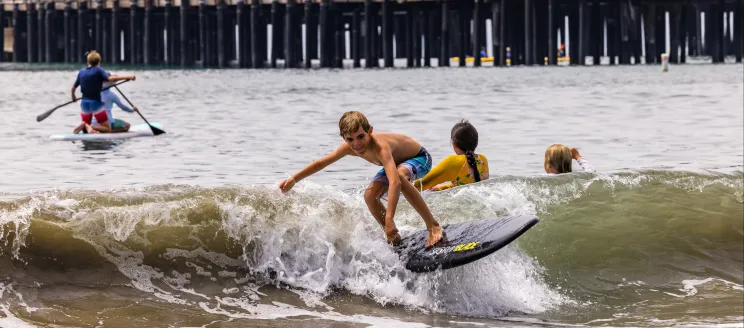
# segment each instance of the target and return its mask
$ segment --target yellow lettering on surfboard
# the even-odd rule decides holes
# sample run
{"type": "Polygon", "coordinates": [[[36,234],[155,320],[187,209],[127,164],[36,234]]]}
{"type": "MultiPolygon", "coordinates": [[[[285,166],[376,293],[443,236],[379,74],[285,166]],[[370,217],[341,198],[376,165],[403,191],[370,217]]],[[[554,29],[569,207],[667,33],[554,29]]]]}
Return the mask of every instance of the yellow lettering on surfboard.
{"type": "Polygon", "coordinates": [[[480,242],[470,242],[472,243],[462,244],[461,244],[455,247],[452,252],[458,252],[471,250],[475,248],[479,243],[480,242]]]}

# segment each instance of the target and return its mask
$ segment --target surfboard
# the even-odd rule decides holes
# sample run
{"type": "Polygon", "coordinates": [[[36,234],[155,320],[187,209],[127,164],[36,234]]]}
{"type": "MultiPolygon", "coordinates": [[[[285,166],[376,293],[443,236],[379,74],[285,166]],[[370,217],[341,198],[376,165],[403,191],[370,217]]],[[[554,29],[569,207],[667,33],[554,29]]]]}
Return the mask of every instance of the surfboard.
{"type": "MultiPolygon", "coordinates": [[[[68,134],[56,134],[50,135],[50,139],[54,140],[65,141],[83,140],[90,141],[100,141],[111,140],[126,139],[140,137],[144,137],[155,136],[148,124],[140,124],[138,125],[132,125],[129,131],[125,132],[111,133],[104,133],[90,134],[82,133],[74,134],[70,133],[68,134]]],[[[155,122],[150,122],[153,126],[159,129],[162,129],[162,124],[155,122]]]]}
{"type": "Polygon", "coordinates": [[[425,243],[429,232],[425,229],[419,229],[403,237],[401,244],[395,247],[396,250],[406,264],[406,269],[415,272],[429,272],[439,269],[446,270],[473,262],[493,253],[509,244],[539,222],[539,217],[530,215],[522,216],[499,217],[442,225],[447,239],[427,249],[425,243]]]}

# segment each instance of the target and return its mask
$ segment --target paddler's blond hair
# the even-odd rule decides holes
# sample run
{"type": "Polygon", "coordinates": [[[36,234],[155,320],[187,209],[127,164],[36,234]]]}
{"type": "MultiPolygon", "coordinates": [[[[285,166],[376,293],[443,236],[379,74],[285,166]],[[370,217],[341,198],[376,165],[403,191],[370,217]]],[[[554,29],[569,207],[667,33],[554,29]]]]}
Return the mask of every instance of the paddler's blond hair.
{"type": "Polygon", "coordinates": [[[365,132],[369,132],[371,126],[367,119],[361,112],[355,111],[348,111],[343,114],[339,121],[339,125],[340,135],[343,137],[347,135],[351,135],[359,130],[360,126],[365,132]]]}
{"type": "Polygon", "coordinates": [[[99,53],[98,53],[94,50],[93,50],[87,54],[87,64],[90,66],[96,66],[100,64],[102,60],[102,59],[99,53]]]}
{"type": "Polygon", "coordinates": [[[545,160],[544,164],[547,170],[548,166],[552,167],[558,173],[567,173],[572,172],[572,155],[570,150],[567,146],[560,144],[552,144],[545,152],[545,160]]]}

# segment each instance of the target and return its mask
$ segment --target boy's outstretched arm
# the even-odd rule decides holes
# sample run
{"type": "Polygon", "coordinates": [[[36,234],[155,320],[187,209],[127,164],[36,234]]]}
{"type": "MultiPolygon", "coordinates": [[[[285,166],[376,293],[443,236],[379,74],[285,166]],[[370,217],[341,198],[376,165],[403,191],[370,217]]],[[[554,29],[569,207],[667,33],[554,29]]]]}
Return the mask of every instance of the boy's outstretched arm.
{"type": "Polygon", "coordinates": [[[128,76],[116,76],[112,75],[107,77],[106,81],[113,82],[115,82],[123,80],[136,80],[136,78],[134,75],[128,76]]]}
{"type": "Polygon", "coordinates": [[[350,153],[351,149],[346,143],[344,143],[333,151],[318,160],[314,161],[291,177],[283,181],[279,184],[279,188],[284,192],[289,191],[294,185],[294,184],[311,175],[323,169],[329,165],[337,161],[350,153]]]}

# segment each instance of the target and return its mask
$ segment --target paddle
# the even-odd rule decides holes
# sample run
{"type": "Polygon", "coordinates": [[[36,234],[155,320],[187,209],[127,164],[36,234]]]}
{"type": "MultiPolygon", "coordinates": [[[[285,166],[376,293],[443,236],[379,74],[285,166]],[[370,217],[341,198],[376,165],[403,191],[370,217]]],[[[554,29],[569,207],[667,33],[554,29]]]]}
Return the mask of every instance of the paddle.
{"type": "MultiPolygon", "coordinates": [[[[55,111],[60,108],[75,102],[81,99],[82,98],[78,98],[75,100],[73,100],[63,104],[57,106],[37,116],[36,120],[39,122],[45,119],[49,116],[55,111]]],[[[102,91],[119,85],[127,82],[131,80],[125,80],[116,84],[102,89],[102,91]]]]}
{"type": "MultiPolygon", "coordinates": [[[[146,122],[151,129],[152,131],[155,136],[166,133],[162,130],[151,125],[138,110],[137,112],[142,119],[146,122]]],[[[118,88],[115,84],[114,86],[116,89],[129,104],[130,106],[135,107],[128,99],[118,88]]]]}

